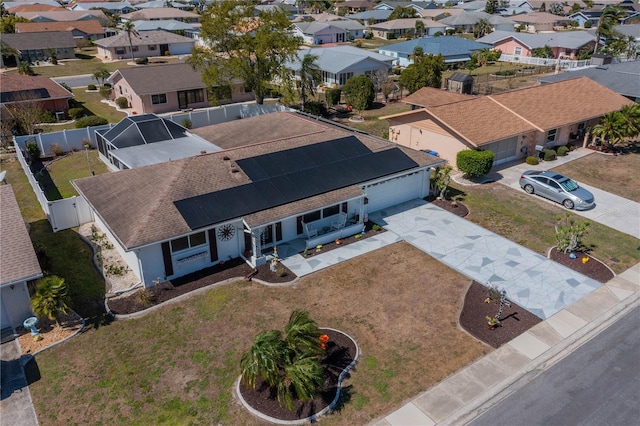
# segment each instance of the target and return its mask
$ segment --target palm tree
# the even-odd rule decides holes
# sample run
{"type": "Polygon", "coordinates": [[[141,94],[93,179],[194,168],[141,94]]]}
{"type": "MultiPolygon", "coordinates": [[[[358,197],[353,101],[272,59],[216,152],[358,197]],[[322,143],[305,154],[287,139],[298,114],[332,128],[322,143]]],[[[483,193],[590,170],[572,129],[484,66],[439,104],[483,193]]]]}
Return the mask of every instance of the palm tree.
{"type": "Polygon", "coordinates": [[[39,281],[36,287],[36,292],[32,299],[31,304],[33,310],[36,315],[41,317],[45,317],[58,322],[61,315],[69,312],[70,299],[68,295],[68,289],[63,278],[53,275],[44,278],[39,281]]]}
{"type": "Polygon", "coordinates": [[[102,87],[104,85],[104,81],[110,77],[111,73],[105,68],[99,68],[92,74],[92,78],[99,82],[102,87]]]}
{"type": "Polygon", "coordinates": [[[299,72],[300,76],[301,104],[301,109],[304,113],[305,109],[306,93],[308,92],[312,97],[315,93],[315,88],[317,84],[322,78],[321,72],[317,63],[318,56],[316,55],[308,54],[303,57],[299,72]]]}
{"type": "Polygon", "coordinates": [[[624,122],[623,126],[625,137],[635,137],[640,135],[640,104],[634,104],[632,105],[626,105],[621,109],[620,113],[624,122]]]}
{"type": "Polygon", "coordinates": [[[22,75],[27,75],[31,76],[35,75],[35,73],[29,63],[25,61],[20,61],[18,65],[18,73],[22,75]]]}
{"type": "Polygon", "coordinates": [[[418,19],[415,23],[415,32],[417,37],[422,37],[424,33],[425,27],[424,23],[422,20],[418,19]]]}
{"type": "Polygon", "coordinates": [[[594,50],[594,55],[597,51],[602,37],[607,38],[615,36],[617,32],[614,27],[619,24],[621,19],[625,18],[627,15],[626,11],[617,6],[607,5],[603,10],[598,22],[596,33],[597,38],[594,50]]]}
{"type": "Polygon", "coordinates": [[[486,19],[480,19],[473,27],[473,33],[475,38],[480,38],[484,36],[493,32],[493,25],[486,19]]]}
{"type": "Polygon", "coordinates": [[[135,28],[135,24],[131,21],[126,21],[123,25],[123,31],[126,32],[128,38],[130,49],[132,62],[134,59],[134,55],[132,41],[131,39],[132,35],[137,37],[139,35],[135,28]]]}
{"type": "Polygon", "coordinates": [[[294,400],[308,401],[314,398],[320,390],[323,383],[323,370],[318,356],[322,353],[319,337],[321,333],[316,323],[310,319],[308,313],[303,311],[293,311],[286,326],[284,336],[279,330],[272,330],[259,333],[255,338],[252,347],[242,356],[240,364],[243,383],[249,387],[255,388],[258,377],[276,391],[278,401],[283,406],[292,409],[294,400]]]}
{"type": "Polygon", "coordinates": [[[21,52],[17,49],[13,47],[8,44],[3,40],[0,40],[0,55],[4,57],[9,56],[13,56],[19,59],[22,57],[21,52]]]}
{"type": "Polygon", "coordinates": [[[608,144],[614,145],[620,142],[626,136],[625,125],[625,120],[621,112],[617,111],[613,111],[603,116],[599,124],[593,127],[591,134],[594,136],[599,137],[608,144]]]}

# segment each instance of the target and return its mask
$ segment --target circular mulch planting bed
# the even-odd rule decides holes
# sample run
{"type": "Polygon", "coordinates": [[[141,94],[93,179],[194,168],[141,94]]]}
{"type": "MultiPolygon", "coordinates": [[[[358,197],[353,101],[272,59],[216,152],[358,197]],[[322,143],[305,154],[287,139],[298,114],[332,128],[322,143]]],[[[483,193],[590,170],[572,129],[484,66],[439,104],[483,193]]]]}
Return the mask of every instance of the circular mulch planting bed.
{"type": "Polygon", "coordinates": [[[575,259],[570,258],[570,253],[564,253],[559,251],[554,247],[549,254],[549,258],[554,261],[568,267],[601,283],[605,283],[614,278],[616,276],[608,267],[598,260],[584,253],[575,253],[575,259]],[[586,257],[590,259],[584,264],[582,259],[586,257]]]}
{"type": "Polygon", "coordinates": [[[278,265],[283,268],[284,273],[279,275],[270,270],[270,264],[261,265],[256,271],[241,258],[236,258],[225,262],[182,277],[159,284],[155,287],[146,289],[146,297],[141,297],[140,290],[130,294],[109,298],[107,302],[110,311],[115,314],[132,314],[162,303],[197,289],[205,287],[233,278],[258,279],[270,283],[284,283],[293,281],[297,276],[282,264],[278,265]]]}
{"type": "Polygon", "coordinates": [[[294,402],[294,410],[289,410],[279,405],[275,392],[258,378],[255,389],[248,388],[241,381],[239,387],[240,395],[246,404],[263,414],[274,419],[287,421],[304,419],[314,415],[329,406],[336,396],[338,389],[338,379],[340,375],[355,359],[357,355],[357,348],[349,337],[339,331],[321,328],[322,331],[328,335],[330,339],[327,343],[326,353],[321,362],[324,369],[324,391],[315,399],[306,403],[294,402]]]}
{"type": "Polygon", "coordinates": [[[451,200],[438,199],[432,196],[425,198],[425,200],[447,211],[457,215],[461,217],[466,217],[469,213],[469,209],[462,203],[458,201],[457,203],[453,204],[451,200]]]}
{"type": "Polygon", "coordinates": [[[488,329],[486,316],[493,317],[499,312],[499,300],[486,303],[488,288],[473,280],[466,294],[462,311],[460,315],[460,324],[468,333],[491,346],[496,348],[518,336],[543,320],[516,304],[512,302],[510,307],[505,306],[502,315],[501,325],[494,329],[488,329]]]}

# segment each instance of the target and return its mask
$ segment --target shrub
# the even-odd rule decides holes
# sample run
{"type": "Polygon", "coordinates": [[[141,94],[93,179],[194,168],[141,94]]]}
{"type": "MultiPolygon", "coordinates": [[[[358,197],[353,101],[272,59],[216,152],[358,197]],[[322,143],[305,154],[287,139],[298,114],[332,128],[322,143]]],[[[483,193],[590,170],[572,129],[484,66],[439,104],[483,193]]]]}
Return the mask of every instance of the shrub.
{"type": "Polygon", "coordinates": [[[555,226],[556,239],[557,243],[557,250],[566,253],[578,250],[583,250],[584,246],[582,241],[587,232],[590,225],[589,221],[581,222],[577,222],[573,219],[571,214],[567,212],[564,217],[557,217],[557,222],[555,226]]]}
{"type": "Polygon", "coordinates": [[[493,152],[486,150],[465,150],[458,152],[456,159],[456,167],[465,174],[470,177],[480,177],[486,175],[491,169],[495,156],[493,152]]]}
{"type": "Polygon", "coordinates": [[[129,107],[129,103],[127,98],[123,97],[118,97],[115,102],[116,104],[119,108],[124,109],[129,107]]]}
{"type": "Polygon", "coordinates": [[[101,96],[105,99],[109,99],[111,96],[112,92],[112,88],[105,85],[105,86],[100,87],[99,92],[101,96]]]}
{"type": "Polygon", "coordinates": [[[54,143],[55,144],[51,144],[50,148],[54,156],[61,156],[65,154],[65,153],[62,147],[58,144],[54,143]]]}
{"type": "Polygon", "coordinates": [[[103,87],[106,87],[111,88],[112,86],[112,84],[110,83],[105,83],[104,82],[103,87]]]}
{"type": "Polygon", "coordinates": [[[138,65],[144,65],[148,64],[149,61],[147,57],[140,57],[135,59],[135,63],[138,65]]]}
{"type": "Polygon", "coordinates": [[[31,160],[39,160],[41,156],[41,152],[36,142],[28,142],[26,145],[26,150],[31,160]]]}
{"type": "Polygon", "coordinates": [[[341,90],[339,89],[330,89],[325,92],[325,96],[327,104],[330,105],[335,105],[339,103],[340,102],[341,94],[341,90]]]}
{"type": "Polygon", "coordinates": [[[588,29],[592,27],[592,22],[590,21],[585,21],[584,26],[585,29],[588,29]]]}
{"type": "Polygon", "coordinates": [[[526,159],[526,163],[530,165],[535,165],[539,164],[539,161],[537,157],[535,156],[528,156],[526,159]]]}
{"type": "Polygon", "coordinates": [[[189,129],[193,128],[192,127],[192,122],[190,119],[186,118],[182,120],[181,124],[184,128],[189,129]]]}
{"type": "Polygon", "coordinates": [[[90,84],[87,86],[87,90],[97,90],[97,88],[95,84],[90,84]]]}
{"type": "Polygon", "coordinates": [[[68,114],[73,120],[78,119],[84,116],[85,114],[84,108],[80,108],[72,108],[68,110],[68,114]]]}
{"type": "Polygon", "coordinates": [[[329,114],[324,103],[316,101],[306,101],[305,104],[305,112],[313,115],[325,117],[329,114]]]}
{"type": "Polygon", "coordinates": [[[49,111],[43,111],[40,122],[41,121],[43,123],[53,123],[57,122],[57,119],[53,112],[49,111]]]}
{"type": "Polygon", "coordinates": [[[556,152],[554,150],[550,149],[544,149],[542,152],[544,161],[550,161],[555,160],[556,156],[556,152]]]}
{"type": "Polygon", "coordinates": [[[566,156],[569,149],[567,146],[561,146],[557,148],[557,155],[560,156],[566,156]]]}
{"type": "Polygon", "coordinates": [[[84,117],[76,121],[75,126],[77,128],[83,128],[92,126],[96,126],[108,124],[108,120],[102,117],[96,116],[92,116],[84,117]]]}

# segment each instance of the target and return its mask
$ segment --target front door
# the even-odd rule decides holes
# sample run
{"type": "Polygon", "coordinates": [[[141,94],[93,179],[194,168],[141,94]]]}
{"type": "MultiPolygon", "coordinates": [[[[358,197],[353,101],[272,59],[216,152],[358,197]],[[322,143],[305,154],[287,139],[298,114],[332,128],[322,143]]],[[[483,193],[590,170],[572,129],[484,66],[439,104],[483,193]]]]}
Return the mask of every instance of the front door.
{"type": "Polygon", "coordinates": [[[169,52],[169,45],[167,44],[160,44],[160,52],[161,56],[166,56],[168,51],[169,52]]]}
{"type": "Polygon", "coordinates": [[[179,109],[183,110],[188,108],[187,93],[183,91],[179,91],[178,93],[179,109]]]}

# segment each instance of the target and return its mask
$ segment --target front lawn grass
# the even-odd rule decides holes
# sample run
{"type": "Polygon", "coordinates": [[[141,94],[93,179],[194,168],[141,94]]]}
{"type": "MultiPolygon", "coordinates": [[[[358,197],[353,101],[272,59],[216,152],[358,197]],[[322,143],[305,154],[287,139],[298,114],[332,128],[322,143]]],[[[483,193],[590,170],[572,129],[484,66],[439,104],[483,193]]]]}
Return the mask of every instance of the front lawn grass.
{"type": "Polygon", "coordinates": [[[85,332],[68,342],[36,356],[41,378],[29,386],[41,425],[60,424],[263,424],[242,408],[233,395],[241,354],[248,349],[257,333],[269,329],[282,329],[293,309],[307,310],[318,325],[340,329],[354,337],[361,349],[361,359],[344,384],[344,405],[338,413],[322,419],[323,424],[343,425],[364,424],[388,412],[491,350],[462,331],[456,323],[469,280],[422,252],[405,243],[398,243],[311,275],[290,286],[272,287],[241,281],[213,288],[207,292],[162,308],[139,319],[117,321],[107,326],[85,332]],[[92,407],[86,411],[76,407],[92,407]]]}
{"type": "MultiPolygon", "coordinates": [[[[546,255],[548,249],[556,244],[554,227],[558,216],[563,216],[567,210],[558,205],[550,204],[535,197],[497,183],[453,189],[450,194],[463,193],[463,202],[471,209],[467,219],[485,228],[541,254],[546,255]]],[[[609,266],[616,273],[622,272],[640,261],[640,240],[596,222],[592,222],[584,241],[585,245],[592,248],[591,254],[609,266]]],[[[571,214],[578,221],[587,221],[587,219],[571,214]]]]}
{"type": "Polygon", "coordinates": [[[106,119],[111,123],[117,123],[127,116],[127,114],[116,110],[114,107],[110,106],[102,101],[104,98],[97,92],[87,92],[85,88],[74,88],[73,92],[75,100],[79,107],[82,106],[91,113],[106,119]]]}
{"type": "Polygon", "coordinates": [[[349,116],[353,116],[357,113],[346,114],[342,116],[334,117],[333,120],[342,124],[368,133],[369,134],[387,139],[389,128],[389,120],[381,120],[379,117],[410,111],[410,106],[403,102],[390,102],[385,104],[376,102],[372,109],[362,111],[360,114],[366,120],[360,123],[348,121],[349,116]]]}
{"type": "Polygon", "coordinates": [[[620,196],[640,203],[640,184],[639,180],[640,162],[640,145],[632,151],[624,155],[613,156],[594,153],[551,169],[556,172],[569,176],[573,179],[620,196]]]}
{"type": "MultiPolygon", "coordinates": [[[[63,157],[57,158],[52,162],[45,166],[49,176],[45,182],[51,182],[53,186],[48,185],[45,189],[45,193],[49,201],[77,196],[77,192],[71,183],[71,180],[92,176],[92,171],[94,175],[103,174],[109,172],[109,168],[99,159],[98,150],[88,150],[89,162],[87,160],[87,153],[84,151],[72,152],[68,153],[63,157]]],[[[44,178],[46,171],[37,176],[38,179],[46,180],[44,178]]]]}

